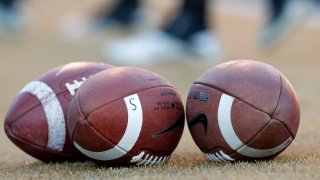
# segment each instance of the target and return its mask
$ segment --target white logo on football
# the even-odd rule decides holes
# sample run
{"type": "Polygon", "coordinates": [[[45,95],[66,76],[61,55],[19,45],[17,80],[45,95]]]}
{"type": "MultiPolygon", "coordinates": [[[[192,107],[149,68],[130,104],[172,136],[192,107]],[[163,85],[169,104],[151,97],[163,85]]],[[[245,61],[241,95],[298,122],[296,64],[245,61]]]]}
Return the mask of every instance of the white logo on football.
{"type": "Polygon", "coordinates": [[[132,149],[138,139],[139,136],[141,131],[143,119],[143,116],[141,104],[139,98],[137,94],[133,94],[133,95],[125,97],[124,100],[127,108],[128,116],[128,121],[125,133],[119,142],[114,148],[107,150],[99,152],[96,152],[88,150],[82,147],[77,143],[74,140],[74,144],[77,149],[85,155],[93,159],[105,161],[108,160],[113,160],[123,156],[132,149]]]}
{"type": "Polygon", "coordinates": [[[81,85],[86,79],[85,77],[82,77],[82,81],[79,81],[75,80],[74,79],[73,84],[67,83],[65,85],[67,89],[71,95],[72,96],[76,95],[75,94],[75,92],[81,85]]]}
{"type": "Polygon", "coordinates": [[[58,99],[57,99],[56,95],[52,89],[45,83],[40,81],[33,81],[29,83],[20,91],[20,93],[27,92],[37,97],[37,98],[41,103],[43,107],[48,125],[48,139],[47,146],[48,148],[53,150],[62,151],[65,143],[66,129],[65,124],[65,120],[63,111],[58,99]]]}
{"type": "Polygon", "coordinates": [[[233,128],[231,117],[231,112],[234,99],[235,98],[225,94],[222,94],[219,105],[218,110],[218,124],[221,132],[224,138],[227,143],[232,149],[237,151],[240,154],[250,157],[258,158],[265,157],[275,154],[287,147],[293,139],[294,138],[290,137],[285,141],[281,144],[273,148],[269,149],[257,149],[249,147],[242,142],[237,135],[233,128]]]}

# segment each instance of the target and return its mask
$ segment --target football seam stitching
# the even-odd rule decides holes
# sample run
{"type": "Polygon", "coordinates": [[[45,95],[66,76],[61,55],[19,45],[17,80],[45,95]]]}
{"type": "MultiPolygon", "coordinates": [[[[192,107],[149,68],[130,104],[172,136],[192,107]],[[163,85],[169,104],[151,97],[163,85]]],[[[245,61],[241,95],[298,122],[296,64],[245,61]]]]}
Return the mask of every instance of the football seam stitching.
{"type": "Polygon", "coordinates": [[[249,103],[246,101],[242,99],[237,96],[234,96],[234,95],[219,88],[205,83],[194,83],[194,85],[201,85],[212,88],[216,90],[221,92],[222,93],[229,95],[244,103],[257,110],[266,114],[271,117],[268,112],[262,111],[264,110],[259,109],[250,103],[249,103]]]}
{"type": "Polygon", "coordinates": [[[140,93],[144,91],[156,88],[163,87],[168,87],[174,90],[178,93],[176,89],[174,87],[170,86],[156,86],[152,87],[139,90],[139,92],[131,93],[123,96],[114,100],[104,104],[98,107],[93,111],[87,114],[89,115],[86,116],[87,121],[90,121],[90,118],[92,115],[93,114],[97,111],[114,102],[124,98],[125,97],[129,96],[131,94],[140,93]]]}
{"type": "MultiPolygon", "coordinates": [[[[249,143],[268,125],[273,121],[270,120],[276,120],[280,122],[285,128],[289,133],[292,138],[294,138],[294,136],[292,136],[292,134],[288,128],[281,120],[272,118],[269,114],[259,109],[258,109],[254,106],[249,103],[246,102],[241,99],[239,99],[236,97],[234,97],[238,100],[244,103],[261,112],[266,114],[270,118],[268,123],[267,123],[257,131],[258,132],[247,141],[242,143],[244,143],[244,145],[240,147],[236,150],[231,151],[230,155],[231,154],[232,154],[236,152],[237,152],[237,150],[249,143]]],[[[223,93],[226,93],[222,91],[222,90],[209,85],[208,86],[209,87],[213,88],[223,93]]],[[[213,148],[209,148],[211,149],[215,149],[218,147],[214,146],[213,148]]],[[[198,83],[198,84],[207,86],[206,84],[204,84],[198,83]]]]}
{"type": "Polygon", "coordinates": [[[112,142],[107,138],[101,134],[101,132],[96,129],[92,126],[93,125],[88,122],[88,124],[93,131],[94,131],[106,141],[113,145],[115,147],[117,147],[125,152],[127,153],[125,154],[127,154],[131,157],[133,157],[129,152],[125,150],[121,147],[117,146],[116,144],[112,142]]]}
{"type": "Polygon", "coordinates": [[[278,98],[277,103],[273,112],[270,116],[272,119],[274,115],[278,108],[280,102],[281,94],[282,96],[282,91],[283,83],[281,75],[279,73],[280,81],[280,90],[278,98]]]}
{"type": "MultiPolygon", "coordinates": [[[[72,154],[64,153],[60,153],[63,151],[55,151],[50,149],[45,146],[43,146],[36,144],[33,142],[27,140],[18,136],[9,129],[10,130],[8,130],[12,138],[13,137],[15,139],[20,141],[21,142],[28,144],[30,144],[35,147],[39,147],[44,150],[48,150],[52,153],[60,152],[58,153],[60,154],[67,155],[71,155],[73,157],[79,157],[79,155],[75,155],[73,156],[72,154]]],[[[22,150],[18,145],[17,147],[22,150]]],[[[28,152],[27,154],[29,154],[28,152]]],[[[81,154],[80,155],[81,157],[81,154]]]]}
{"type": "MultiPolygon", "coordinates": [[[[235,153],[239,153],[237,151],[243,147],[246,146],[255,139],[258,135],[262,133],[262,132],[268,125],[272,123],[272,120],[280,121],[277,119],[270,119],[270,121],[264,126],[253,136],[248,141],[244,142],[243,141],[243,145],[239,147],[239,148],[235,150],[230,153],[231,154],[230,156],[235,153]]],[[[287,128],[288,127],[284,126],[287,131],[289,134],[291,138],[293,138],[290,132],[287,128]]],[[[282,122],[281,124],[283,125],[282,122]]]]}
{"type": "Polygon", "coordinates": [[[278,108],[278,107],[280,103],[280,99],[283,92],[283,79],[281,75],[282,74],[279,74],[280,78],[280,82],[281,86],[280,87],[280,91],[278,101],[275,109],[271,116],[272,119],[276,119],[277,120],[286,127],[286,128],[292,137],[293,138],[295,137],[291,131],[286,123],[279,119],[273,117],[278,108]]]}
{"type": "MultiPolygon", "coordinates": [[[[78,112],[79,112],[82,119],[76,123],[76,125],[75,129],[72,133],[72,136],[70,137],[72,140],[72,141],[74,140],[74,136],[78,128],[81,121],[86,121],[91,125],[89,121],[88,121],[86,117],[83,113],[82,108],[81,110],[80,99],[81,98],[76,98],[77,97],[76,96],[80,95],[80,90],[79,90],[75,97],[77,102],[76,102],[78,105],[78,112]]],[[[69,127],[68,128],[69,130],[69,127]]]]}
{"type": "MultiPolygon", "coordinates": [[[[39,103],[38,103],[23,113],[21,114],[13,120],[12,121],[10,124],[8,124],[10,127],[20,118],[31,111],[38,107],[41,103],[39,100],[40,99],[38,99],[32,94],[28,92],[24,92],[30,94],[38,100],[36,101],[39,101],[39,103]]],[[[55,94],[58,99],[58,96],[68,91],[66,90],[64,91],[63,91],[57,94],[55,94]]],[[[61,107],[61,103],[59,99],[58,100],[61,107]]],[[[65,113],[64,116],[65,120],[66,119],[65,117],[65,113]]],[[[44,110],[43,108],[42,106],[42,110],[44,110]]]]}
{"type": "Polygon", "coordinates": [[[275,118],[271,118],[278,121],[279,121],[287,130],[292,138],[294,139],[295,137],[288,127],[287,124],[280,120],[275,118]]]}
{"type": "MultiPolygon", "coordinates": [[[[231,155],[236,152],[238,151],[236,150],[238,150],[250,143],[253,139],[255,139],[256,136],[261,133],[261,131],[267,127],[271,122],[272,119],[270,118],[268,122],[269,123],[267,123],[263,126],[250,138],[245,142],[241,142],[244,144],[237,149],[230,152],[232,153],[230,153],[231,155]]],[[[230,147],[229,144],[228,146],[230,147]]]]}
{"type": "MultiPolygon", "coordinates": [[[[115,147],[117,147],[127,153],[123,156],[116,159],[122,158],[126,155],[127,155],[131,158],[130,159],[134,157],[136,157],[131,154],[132,153],[129,153],[132,149],[128,151],[124,150],[122,147],[118,146],[114,143],[112,142],[107,138],[100,133],[100,131],[99,131],[92,126],[92,125],[93,124],[87,123],[93,131],[94,131],[104,140],[111,144],[115,147]]],[[[146,150],[150,152],[155,154],[159,152],[155,152],[149,148],[140,148],[142,149],[138,149],[137,152],[141,152],[146,150]]],[[[170,159],[171,153],[166,152],[170,155],[166,155],[168,156],[168,159],[166,161],[170,159]]],[[[154,157],[158,157],[157,155],[153,155],[154,157]]],[[[98,160],[96,161],[100,161],[102,160],[98,160]]],[[[160,155],[159,157],[161,157],[160,155]]]]}

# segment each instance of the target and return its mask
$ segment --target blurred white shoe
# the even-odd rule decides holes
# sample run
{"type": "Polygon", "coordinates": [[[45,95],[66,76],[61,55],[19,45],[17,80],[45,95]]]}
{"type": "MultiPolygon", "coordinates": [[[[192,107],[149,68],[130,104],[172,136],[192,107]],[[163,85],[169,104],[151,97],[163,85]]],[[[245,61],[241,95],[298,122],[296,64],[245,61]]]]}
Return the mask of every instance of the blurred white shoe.
{"type": "Polygon", "coordinates": [[[125,65],[136,65],[155,64],[165,62],[172,60],[189,59],[185,57],[195,56],[202,59],[209,60],[214,63],[220,55],[220,47],[219,43],[212,33],[205,31],[197,33],[191,37],[190,43],[188,43],[173,37],[166,33],[161,31],[151,31],[149,32],[143,32],[137,35],[126,38],[117,42],[113,44],[105,44],[103,51],[104,55],[107,61],[114,64],[125,65]]]}
{"type": "Polygon", "coordinates": [[[222,61],[223,54],[220,42],[214,34],[213,32],[207,31],[200,31],[202,32],[195,33],[191,38],[190,49],[192,53],[199,57],[203,60],[208,61],[213,61],[211,62],[218,61],[222,61]]]}
{"type": "Polygon", "coordinates": [[[276,47],[290,35],[300,23],[302,23],[304,19],[311,9],[313,3],[309,0],[290,0],[286,6],[282,14],[276,19],[272,22],[270,23],[263,29],[261,34],[258,40],[259,40],[259,46],[262,51],[267,51],[271,50],[276,47]]]}

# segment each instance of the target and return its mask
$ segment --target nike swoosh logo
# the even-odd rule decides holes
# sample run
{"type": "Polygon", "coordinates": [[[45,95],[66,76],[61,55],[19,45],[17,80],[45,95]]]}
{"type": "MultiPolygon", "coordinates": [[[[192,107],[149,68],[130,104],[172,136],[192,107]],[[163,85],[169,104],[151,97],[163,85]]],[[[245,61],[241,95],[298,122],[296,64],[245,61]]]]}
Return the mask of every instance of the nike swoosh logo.
{"type": "Polygon", "coordinates": [[[202,123],[205,129],[205,132],[207,132],[208,124],[208,120],[207,115],[203,112],[198,113],[194,118],[193,117],[190,123],[188,125],[189,129],[190,129],[194,126],[199,123],[202,123]]]}
{"type": "Polygon", "coordinates": [[[184,120],[185,118],[183,113],[176,122],[169,127],[157,133],[152,135],[153,138],[169,132],[173,130],[181,127],[183,128],[184,126],[184,120]]]}

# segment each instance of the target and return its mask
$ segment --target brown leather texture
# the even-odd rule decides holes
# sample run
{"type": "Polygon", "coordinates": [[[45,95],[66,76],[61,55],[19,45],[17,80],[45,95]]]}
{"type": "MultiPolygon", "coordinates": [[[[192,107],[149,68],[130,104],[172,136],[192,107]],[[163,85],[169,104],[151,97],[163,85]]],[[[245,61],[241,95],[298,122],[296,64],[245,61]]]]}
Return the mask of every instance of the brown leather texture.
{"type": "MultiPolygon", "coordinates": [[[[81,160],[84,157],[77,151],[76,151],[70,139],[68,131],[66,128],[66,134],[64,147],[62,151],[52,150],[47,147],[48,139],[48,128],[47,119],[43,107],[38,99],[32,94],[24,91],[23,93],[19,93],[12,103],[7,113],[4,124],[7,136],[20,148],[27,153],[36,158],[45,161],[81,160]]],[[[35,81],[40,81],[47,84],[55,93],[64,113],[65,121],[66,119],[67,113],[72,96],[70,94],[65,85],[67,83],[73,83],[73,80],[82,81],[82,78],[87,78],[93,74],[112,67],[112,66],[100,63],[86,62],[80,62],[78,63],[72,63],[60,66],[49,71],[36,78],[35,81]]]]}
{"type": "MultiPolygon", "coordinates": [[[[237,153],[237,149],[232,149],[228,144],[224,138],[219,127],[218,120],[218,109],[222,94],[234,97],[231,112],[231,120],[234,131],[243,144],[258,149],[269,149],[277,146],[288,139],[295,137],[299,126],[300,116],[300,110],[297,96],[292,86],[285,76],[272,66],[260,62],[248,60],[239,60],[223,63],[211,68],[199,77],[190,88],[186,109],[186,117],[192,137],[200,149],[206,153],[214,153],[222,151],[236,160],[253,160],[261,158],[248,157],[237,153]],[[203,123],[192,123],[199,113],[206,114],[208,126],[206,132],[203,123]],[[204,95],[208,97],[206,101],[202,98],[204,95]]],[[[267,159],[275,156],[285,149],[275,154],[260,159],[267,159]]]]}
{"type": "Polygon", "coordinates": [[[139,68],[127,67],[117,67],[101,72],[90,78],[81,86],[76,96],[72,99],[69,111],[68,120],[68,126],[72,139],[84,148],[94,152],[105,151],[112,148],[119,143],[125,132],[128,122],[128,111],[125,103],[124,98],[133,94],[137,94],[140,100],[143,116],[143,120],[140,134],[132,149],[123,156],[114,160],[100,161],[92,159],[96,162],[108,166],[125,166],[132,165],[130,161],[132,157],[144,152],[150,156],[170,156],[178,144],[183,131],[184,121],[184,107],[180,96],[176,89],[166,80],[158,74],[139,68]]]}

